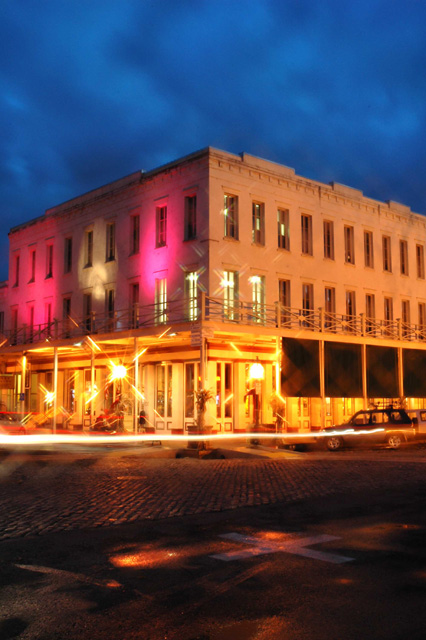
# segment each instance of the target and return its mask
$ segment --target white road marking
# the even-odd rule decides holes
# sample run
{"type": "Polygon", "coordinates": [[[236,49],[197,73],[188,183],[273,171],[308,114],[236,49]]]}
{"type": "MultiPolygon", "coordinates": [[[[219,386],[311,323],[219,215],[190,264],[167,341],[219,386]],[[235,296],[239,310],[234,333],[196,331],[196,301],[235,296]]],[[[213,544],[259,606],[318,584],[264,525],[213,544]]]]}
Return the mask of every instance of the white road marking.
{"type": "Polygon", "coordinates": [[[232,541],[251,545],[251,548],[240,551],[234,551],[212,555],[211,557],[219,560],[228,561],[243,559],[259,555],[279,552],[283,552],[337,564],[353,561],[353,558],[327,552],[306,548],[307,547],[339,539],[339,537],[325,534],[300,538],[300,534],[294,534],[284,533],[280,536],[270,540],[258,537],[246,536],[235,532],[218,536],[232,541]]]}
{"type": "Polygon", "coordinates": [[[64,570],[41,566],[19,564],[15,564],[15,566],[21,569],[38,573],[56,576],[68,580],[74,580],[96,586],[107,588],[121,588],[124,586],[114,580],[99,580],[90,578],[84,575],[64,570]]]}

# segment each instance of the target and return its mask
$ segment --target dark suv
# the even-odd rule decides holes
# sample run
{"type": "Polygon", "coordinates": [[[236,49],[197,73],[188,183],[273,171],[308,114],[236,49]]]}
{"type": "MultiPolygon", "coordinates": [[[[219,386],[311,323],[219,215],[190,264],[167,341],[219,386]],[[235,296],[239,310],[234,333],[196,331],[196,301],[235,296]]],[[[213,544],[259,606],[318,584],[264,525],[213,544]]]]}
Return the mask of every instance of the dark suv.
{"type": "Polygon", "coordinates": [[[403,442],[414,439],[416,431],[412,421],[404,409],[387,408],[383,409],[362,410],[355,413],[347,423],[331,427],[325,429],[324,443],[330,451],[336,451],[345,446],[373,445],[384,444],[396,450],[403,442]]]}

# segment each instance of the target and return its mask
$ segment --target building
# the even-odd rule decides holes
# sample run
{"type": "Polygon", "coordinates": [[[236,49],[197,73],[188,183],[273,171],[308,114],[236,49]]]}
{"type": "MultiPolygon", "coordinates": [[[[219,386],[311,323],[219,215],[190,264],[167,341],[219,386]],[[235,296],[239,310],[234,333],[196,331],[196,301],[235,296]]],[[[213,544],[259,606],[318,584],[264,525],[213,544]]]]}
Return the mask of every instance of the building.
{"type": "Polygon", "coordinates": [[[399,203],[371,200],[355,189],[335,183],[325,184],[296,175],[293,169],[245,154],[236,155],[209,147],[149,172],[137,172],[46,211],[44,215],[10,230],[9,281],[0,288],[0,327],[3,337],[0,349],[0,394],[4,410],[51,413],[54,427],[87,428],[102,412],[120,404],[127,430],[137,429],[139,412],[144,411],[148,425],[160,433],[186,433],[196,418],[195,389],[209,389],[214,393],[207,412],[207,423],[217,432],[242,432],[254,423],[273,424],[277,418],[287,428],[307,429],[341,422],[361,407],[402,398],[412,408],[423,408],[426,389],[424,378],[417,375],[426,365],[426,292],[425,269],[426,219],[399,203]]]}

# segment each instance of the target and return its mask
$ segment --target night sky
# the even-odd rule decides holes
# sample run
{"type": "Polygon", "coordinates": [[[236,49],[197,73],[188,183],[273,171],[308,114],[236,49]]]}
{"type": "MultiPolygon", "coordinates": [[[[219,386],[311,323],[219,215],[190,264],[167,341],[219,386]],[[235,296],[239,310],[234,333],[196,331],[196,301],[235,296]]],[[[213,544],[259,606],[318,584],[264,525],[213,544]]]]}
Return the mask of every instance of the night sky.
{"type": "Polygon", "coordinates": [[[0,237],[0,279],[7,279],[7,233],[12,226],[43,214],[45,209],[139,169],[148,170],[209,145],[235,153],[244,151],[293,167],[298,174],[324,182],[337,181],[362,190],[365,195],[384,201],[395,200],[410,206],[417,213],[426,214],[426,0],[30,0],[1,0],[0,7],[0,190],[2,227],[0,237]]]}

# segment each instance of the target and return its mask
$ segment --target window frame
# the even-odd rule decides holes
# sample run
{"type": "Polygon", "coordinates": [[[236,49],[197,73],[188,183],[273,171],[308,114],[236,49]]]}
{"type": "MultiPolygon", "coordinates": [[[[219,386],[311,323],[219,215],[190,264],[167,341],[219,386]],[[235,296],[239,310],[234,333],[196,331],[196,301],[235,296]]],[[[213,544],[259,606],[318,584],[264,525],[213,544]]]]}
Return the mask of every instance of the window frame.
{"type": "Polygon", "coordinates": [[[223,297],[224,311],[224,316],[230,320],[237,320],[238,318],[239,281],[239,272],[234,270],[224,270],[222,278],[223,297]]]}
{"type": "Polygon", "coordinates": [[[64,274],[68,274],[72,272],[72,264],[73,260],[72,259],[73,247],[72,236],[68,236],[64,238],[64,274]]]}
{"type": "Polygon", "coordinates": [[[401,238],[399,242],[400,254],[400,274],[405,276],[409,276],[409,272],[408,249],[408,241],[401,238]]]}
{"type": "Polygon", "coordinates": [[[167,323],[167,278],[155,278],[155,297],[154,301],[155,305],[155,324],[163,324],[167,323]]]}
{"type": "Polygon", "coordinates": [[[391,236],[383,235],[382,238],[382,249],[383,267],[383,271],[388,273],[392,273],[392,261],[391,240],[391,236]]]}
{"type": "Polygon", "coordinates": [[[373,231],[369,230],[364,230],[364,266],[367,268],[374,268],[374,250],[373,231]]]}
{"type": "Polygon", "coordinates": [[[13,287],[19,287],[20,279],[20,255],[21,254],[17,253],[14,256],[14,262],[13,260],[14,270],[14,282],[13,287]]]}
{"type": "Polygon", "coordinates": [[[157,205],[156,208],[156,248],[159,248],[167,246],[167,203],[162,205],[157,205]]]}
{"type": "Polygon", "coordinates": [[[84,268],[88,268],[93,266],[93,258],[94,236],[93,229],[89,229],[85,231],[85,263],[84,268]]]}
{"type": "Polygon", "coordinates": [[[46,274],[45,278],[48,279],[53,277],[53,253],[54,249],[53,247],[53,243],[51,243],[46,245],[46,274]]]}
{"type": "Polygon", "coordinates": [[[345,260],[345,264],[355,265],[355,248],[354,227],[351,225],[344,225],[344,244],[345,260]]]}
{"type": "Polygon", "coordinates": [[[421,279],[425,279],[425,270],[424,249],[424,245],[420,244],[416,244],[416,260],[417,278],[421,279]]]}
{"type": "Polygon", "coordinates": [[[224,195],[224,206],[223,210],[224,214],[224,238],[231,238],[235,240],[239,240],[239,199],[236,195],[226,192],[224,195]]]}
{"type": "Polygon", "coordinates": [[[197,194],[192,194],[190,195],[186,195],[184,199],[184,241],[188,241],[196,239],[197,235],[197,194]]]}
{"type": "Polygon", "coordinates": [[[115,260],[116,256],[116,222],[108,222],[106,225],[106,255],[105,262],[111,262],[115,260]]]}
{"type": "Polygon", "coordinates": [[[290,251],[290,231],[289,227],[290,219],[290,214],[289,210],[278,206],[277,211],[278,248],[290,251]]]}
{"type": "Polygon", "coordinates": [[[185,274],[185,295],[187,306],[187,316],[190,321],[196,321],[198,318],[198,271],[186,271],[185,274]]]}
{"type": "Polygon", "coordinates": [[[313,256],[313,234],[312,236],[313,226],[312,215],[308,214],[301,214],[301,251],[302,255],[306,255],[313,256]]]}
{"type": "Polygon", "coordinates": [[[264,203],[256,201],[252,201],[252,243],[257,245],[264,246],[265,244],[265,207],[264,203]]]}
{"type": "Polygon", "coordinates": [[[130,255],[134,255],[139,254],[140,250],[140,214],[135,214],[130,216],[130,255]]]}
{"type": "Polygon", "coordinates": [[[335,260],[334,245],[334,221],[330,220],[323,220],[323,230],[324,252],[324,259],[335,260]]]}

